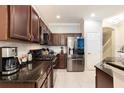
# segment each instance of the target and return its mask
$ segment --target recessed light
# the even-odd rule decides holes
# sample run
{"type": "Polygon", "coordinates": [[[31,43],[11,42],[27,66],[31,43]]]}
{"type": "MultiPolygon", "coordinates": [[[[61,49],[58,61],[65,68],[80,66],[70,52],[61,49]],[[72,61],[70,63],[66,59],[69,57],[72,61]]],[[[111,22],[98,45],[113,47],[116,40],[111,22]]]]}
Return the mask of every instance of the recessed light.
{"type": "Polygon", "coordinates": [[[95,13],[93,13],[92,12],[91,17],[95,17],[95,13]]]}
{"type": "Polygon", "coordinates": [[[56,18],[59,19],[60,19],[60,15],[57,15],[56,18]]]}

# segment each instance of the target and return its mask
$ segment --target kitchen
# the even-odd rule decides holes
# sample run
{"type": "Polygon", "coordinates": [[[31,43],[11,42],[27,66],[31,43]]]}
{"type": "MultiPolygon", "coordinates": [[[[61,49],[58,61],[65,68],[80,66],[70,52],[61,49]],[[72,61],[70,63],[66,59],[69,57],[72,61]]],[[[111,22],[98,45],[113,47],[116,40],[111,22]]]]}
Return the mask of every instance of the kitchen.
{"type": "MultiPolygon", "coordinates": [[[[81,33],[77,33],[75,30],[75,33],[52,33],[48,27],[44,22],[39,16],[34,7],[29,5],[25,6],[17,5],[4,6],[0,6],[1,16],[0,15],[1,20],[3,20],[0,25],[1,29],[1,40],[1,67],[2,65],[1,74],[2,72],[1,83],[3,82],[5,83],[8,79],[8,83],[16,81],[25,82],[26,80],[31,83],[27,84],[19,84],[15,82],[17,84],[9,84],[5,84],[0,86],[3,87],[53,87],[53,82],[52,85],[53,79],[53,64],[51,65],[52,60],[53,62],[57,61],[56,69],[60,68],[61,69],[65,69],[66,67],[66,61],[67,57],[65,53],[65,47],[67,44],[67,40],[66,42],[67,37],[76,37],[81,35],[81,33]],[[38,63],[35,64],[40,65],[41,65],[41,69],[37,72],[44,70],[43,71],[39,78],[33,77],[37,79],[33,81],[30,77],[34,74],[34,70],[31,71],[29,70],[34,68],[32,67],[37,67],[33,64],[34,63],[29,61],[37,61],[42,61],[38,63]],[[18,69],[17,58],[18,56],[20,66],[19,67],[19,72],[18,69]],[[52,50],[54,47],[57,53],[53,54],[55,53],[52,50]],[[47,84],[47,80],[48,79],[50,84],[47,84]],[[26,69],[26,66],[29,71],[29,73],[26,69]],[[40,77],[44,74],[43,78],[40,77]],[[13,59],[14,61],[16,63],[13,63],[13,59]],[[46,62],[43,64],[44,60],[46,62]],[[23,69],[24,70],[26,71],[24,73],[23,69]],[[58,49],[57,51],[56,49],[57,47],[58,49]],[[48,56],[48,52],[49,50],[49,54],[48,56]],[[50,50],[51,51],[51,55],[50,52],[50,50]],[[11,69],[10,70],[10,71],[7,70],[11,69]]],[[[78,24],[73,24],[76,26],[72,28],[78,29],[77,28],[78,24]]],[[[33,69],[37,69],[40,67],[38,66],[37,65],[38,68],[33,69]]]]}
{"type": "MultiPolygon", "coordinates": [[[[98,13],[105,8],[108,14],[103,16],[102,12],[100,17],[104,19],[110,16],[117,14],[118,12],[113,13],[109,13],[114,7],[118,9],[122,12],[122,9],[124,6],[81,6],[55,6],[45,5],[47,6],[39,5],[0,5],[0,21],[1,19],[0,26],[0,58],[1,62],[0,64],[1,68],[0,85],[1,88],[52,88],[67,87],[65,88],[74,87],[78,87],[82,88],[89,87],[87,88],[114,87],[123,87],[113,81],[113,76],[111,73],[113,72],[113,66],[112,62],[116,61],[123,62],[120,52],[123,54],[123,51],[118,52],[123,45],[123,41],[119,43],[120,37],[119,39],[120,34],[123,38],[123,23],[116,25],[112,23],[108,22],[108,20],[102,20],[95,15],[95,13],[92,13],[94,9],[99,9],[98,13]],[[112,54],[113,55],[105,57],[105,61],[103,55],[108,55],[103,53],[103,27],[109,27],[115,29],[114,34],[119,31],[121,32],[112,37],[112,46],[111,50],[112,54]],[[89,19],[86,11],[89,7],[91,15],[89,19]],[[78,17],[74,15],[73,11],[77,11],[78,17]],[[80,14],[81,9],[84,11],[84,15],[80,14]],[[79,18],[83,15],[85,19],[79,18]],[[99,62],[106,61],[102,63],[107,63],[106,65],[99,62]],[[102,84],[101,79],[104,80],[104,84],[102,84]],[[120,58],[113,59],[115,56],[120,58]],[[67,17],[63,18],[62,19],[62,15],[65,16],[67,17]],[[60,16],[60,9],[62,14],[60,16]],[[45,22],[47,18],[48,22],[45,22]],[[70,9],[66,11],[65,9],[70,9]],[[110,11],[108,8],[110,7],[110,11]]],[[[119,68],[114,68],[115,70],[119,68]]],[[[119,66],[121,68],[123,66],[119,66]]]]}

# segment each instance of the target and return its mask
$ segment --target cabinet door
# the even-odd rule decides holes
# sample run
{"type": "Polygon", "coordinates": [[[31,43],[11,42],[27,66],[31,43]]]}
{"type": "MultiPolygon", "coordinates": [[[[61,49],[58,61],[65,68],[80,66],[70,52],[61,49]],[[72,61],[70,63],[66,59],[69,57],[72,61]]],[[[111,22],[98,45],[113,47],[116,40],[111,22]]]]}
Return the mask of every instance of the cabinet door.
{"type": "Polygon", "coordinates": [[[47,78],[48,79],[47,86],[48,84],[48,88],[53,88],[53,74],[52,70],[51,70],[47,78]]]}
{"type": "Polygon", "coordinates": [[[39,32],[40,40],[40,44],[44,44],[44,34],[46,31],[46,27],[43,21],[42,20],[41,18],[40,21],[40,25],[39,23],[40,27],[40,32],[39,30],[40,34],[39,32]]]}
{"type": "Polygon", "coordinates": [[[61,44],[61,37],[58,33],[56,36],[57,45],[60,46],[61,44]]]}
{"type": "Polygon", "coordinates": [[[0,25],[0,40],[7,40],[8,39],[8,35],[7,37],[8,33],[7,35],[8,31],[8,15],[9,17],[8,13],[8,9],[7,5],[0,5],[0,22],[1,20],[0,25]]]}
{"type": "Polygon", "coordinates": [[[52,45],[52,33],[50,32],[49,31],[48,36],[49,34],[48,45],[52,45]]]}
{"type": "Polygon", "coordinates": [[[61,54],[60,53],[59,58],[58,68],[62,69],[66,68],[66,63],[65,54],[61,54]]]}
{"type": "Polygon", "coordinates": [[[24,40],[29,40],[30,39],[29,36],[29,29],[30,25],[29,27],[30,19],[30,6],[24,5],[14,5],[10,6],[10,38],[14,38],[24,40]]]}
{"type": "Polygon", "coordinates": [[[61,38],[59,34],[53,34],[53,45],[57,46],[61,45],[60,42],[60,40],[61,38]]]}
{"type": "Polygon", "coordinates": [[[55,43],[55,36],[56,35],[52,34],[52,44],[54,47],[55,43]]]}
{"type": "Polygon", "coordinates": [[[95,83],[96,88],[113,88],[114,86],[113,77],[111,77],[111,76],[107,74],[103,71],[97,68],[96,69],[96,75],[95,80],[96,78],[96,85],[95,83]]]}
{"type": "Polygon", "coordinates": [[[48,79],[46,79],[41,87],[42,88],[48,88],[48,79]]]}
{"type": "Polygon", "coordinates": [[[56,35],[52,34],[52,44],[54,47],[55,43],[55,36],[56,35]]]}
{"type": "Polygon", "coordinates": [[[66,33],[65,35],[65,44],[67,47],[67,39],[68,35],[66,33]]]}
{"type": "Polygon", "coordinates": [[[36,42],[40,42],[39,35],[39,28],[40,30],[39,25],[39,17],[35,10],[32,8],[31,9],[31,41],[36,42]]]}
{"type": "Polygon", "coordinates": [[[65,46],[66,44],[66,35],[64,34],[60,34],[61,40],[60,39],[60,44],[61,46],[65,46]]]}
{"type": "Polygon", "coordinates": [[[35,88],[35,83],[21,83],[23,84],[19,83],[7,83],[9,84],[4,83],[2,84],[1,82],[0,87],[1,88],[35,88]]]}

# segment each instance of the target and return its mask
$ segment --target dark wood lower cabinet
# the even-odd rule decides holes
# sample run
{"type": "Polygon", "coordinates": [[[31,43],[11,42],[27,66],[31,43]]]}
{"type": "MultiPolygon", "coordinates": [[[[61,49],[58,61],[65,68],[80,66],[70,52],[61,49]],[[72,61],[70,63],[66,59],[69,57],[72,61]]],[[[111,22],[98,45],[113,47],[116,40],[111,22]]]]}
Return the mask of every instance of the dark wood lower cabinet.
{"type": "Polygon", "coordinates": [[[96,78],[95,76],[96,80],[96,88],[113,88],[113,77],[109,75],[103,71],[97,68],[96,69],[96,78]]]}
{"type": "Polygon", "coordinates": [[[56,68],[59,69],[64,69],[68,66],[66,66],[67,62],[67,55],[65,54],[61,54],[61,53],[57,55],[58,58],[56,68]]]}
{"type": "Polygon", "coordinates": [[[52,68],[48,70],[46,79],[44,81],[41,87],[42,88],[53,88],[53,72],[52,68]]]}
{"type": "Polygon", "coordinates": [[[50,72],[48,76],[48,88],[53,88],[54,87],[53,82],[53,70],[51,71],[50,72]]]}
{"type": "Polygon", "coordinates": [[[40,88],[48,88],[48,79],[46,79],[43,84],[40,88]]]}
{"type": "Polygon", "coordinates": [[[9,84],[0,84],[0,88],[35,88],[35,83],[27,84],[11,84],[7,83],[9,84]]]}
{"type": "Polygon", "coordinates": [[[43,86],[42,84],[41,88],[53,88],[53,75],[51,74],[53,74],[51,70],[49,71],[51,72],[49,72],[47,77],[44,81],[43,86]]]}

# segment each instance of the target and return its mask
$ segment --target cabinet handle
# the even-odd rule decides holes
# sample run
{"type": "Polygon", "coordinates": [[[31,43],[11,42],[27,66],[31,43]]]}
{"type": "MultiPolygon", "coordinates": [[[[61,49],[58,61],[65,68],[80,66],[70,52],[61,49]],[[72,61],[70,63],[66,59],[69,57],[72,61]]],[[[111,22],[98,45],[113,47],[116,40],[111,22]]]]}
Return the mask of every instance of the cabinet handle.
{"type": "Polygon", "coordinates": [[[34,39],[34,37],[32,33],[31,35],[31,41],[35,40],[34,39]]]}
{"type": "Polygon", "coordinates": [[[88,54],[90,55],[92,53],[89,52],[88,54]]]}
{"type": "Polygon", "coordinates": [[[31,40],[31,35],[28,31],[28,40],[31,40]]]}
{"type": "Polygon", "coordinates": [[[34,35],[32,35],[32,39],[34,40],[34,35]]]}

